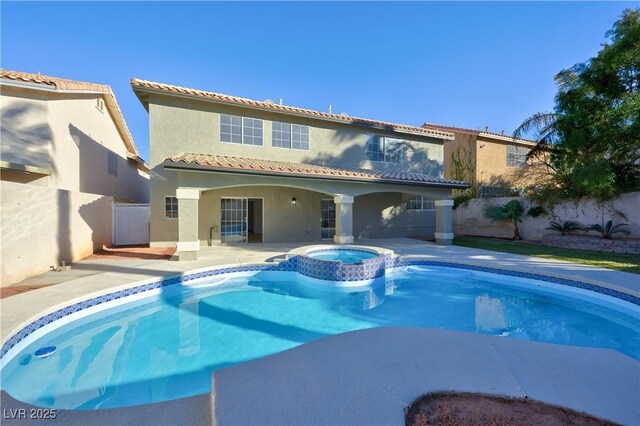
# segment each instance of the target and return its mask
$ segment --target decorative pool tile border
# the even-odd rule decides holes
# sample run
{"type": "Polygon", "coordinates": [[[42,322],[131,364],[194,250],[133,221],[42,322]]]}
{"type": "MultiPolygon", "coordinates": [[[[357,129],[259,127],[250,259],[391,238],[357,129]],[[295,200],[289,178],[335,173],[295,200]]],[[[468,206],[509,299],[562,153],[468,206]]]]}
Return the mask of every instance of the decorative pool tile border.
{"type": "MultiPolygon", "coordinates": [[[[29,324],[13,335],[4,343],[0,352],[1,358],[18,343],[40,328],[57,320],[73,313],[107,302],[143,292],[197,279],[216,276],[229,273],[267,271],[297,271],[298,263],[298,257],[293,257],[276,265],[252,265],[222,268],[199,272],[176,277],[165,278],[111,293],[81,301],[43,316],[29,324]]],[[[434,266],[453,267],[457,268],[539,280],[584,289],[620,299],[633,304],[640,306],[640,298],[620,291],[607,288],[574,280],[533,273],[512,271],[494,268],[448,262],[423,260],[403,260],[385,256],[384,260],[387,268],[410,266],[434,266]]]]}
{"type": "MultiPolygon", "coordinates": [[[[362,259],[360,263],[351,264],[342,262],[338,260],[325,260],[301,255],[295,257],[297,260],[297,272],[303,275],[317,279],[329,281],[348,282],[370,280],[382,277],[384,274],[387,261],[385,255],[379,255],[373,258],[366,259],[362,259]]],[[[358,250],[364,253],[365,250],[358,250]]]]}

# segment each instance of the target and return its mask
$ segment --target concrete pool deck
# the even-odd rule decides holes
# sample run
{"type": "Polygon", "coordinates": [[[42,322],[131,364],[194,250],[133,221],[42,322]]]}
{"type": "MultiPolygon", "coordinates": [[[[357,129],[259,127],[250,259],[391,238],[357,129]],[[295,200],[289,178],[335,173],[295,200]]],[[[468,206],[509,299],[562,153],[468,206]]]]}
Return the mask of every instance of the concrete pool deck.
{"type": "MultiPolygon", "coordinates": [[[[129,287],[140,281],[184,273],[189,270],[222,265],[233,265],[257,263],[282,259],[288,251],[311,243],[273,243],[269,244],[252,244],[241,246],[226,246],[202,247],[198,261],[179,262],[150,259],[123,260],[119,259],[91,259],[74,263],[69,271],[46,273],[30,281],[46,283],[54,275],[56,284],[0,300],[2,329],[0,334],[3,342],[20,328],[44,314],[79,300],[129,287]]],[[[387,248],[404,257],[417,257],[428,260],[477,265],[542,274],[577,280],[616,289],[640,297],[640,283],[637,275],[572,263],[454,246],[439,246],[435,244],[411,239],[380,239],[376,240],[358,240],[356,244],[387,248]]],[[[640,363],[632,359],[632,366],[625,374],[640,383],[640,363]]],[[[582,366],[593,371],[602,370],[602,365],[591,359],[592,364],[582,366]]],[[[551,353],[567,352],[564,346],[546,345],[552,347],[551,353]]],[[[589,394],[590,389],[582,387],[575,392],[589,394]]],[[[620,358],[613,357],[605,362],[618,364],[620,358]]],[[[117,410],[109,410],[103,414],[112,417],[117,410]]],[[[589,352],[593,349],[571,348],[572,350],[589,352]]],[[[330,384],[338,389],[340,385],[340,381],[330,384]]],[[[635,406],[637,401],[623,400],[635,406]]],[[[201,411],[201,403],[192,409],[201,411]]],[[[298,404],[294,398],[287,404],[298,404]]],[[[158,407],[157,413],[160,419],[162,410],[158,407]]],[[[560,395],[556,395],[557,403],[561,401],[560,395]]],[[[222,407],[218,400],[216,411],[222,407]]],[[[228,369],[232,371],[245,364],[228,369]]],[[[623,357],[615,352],[606,352],[623,357]]],[[[639,414],[635,422],[640,423],[639,414]]],[[[155,421],[149,423],[162,424],[155,421]]],[[[327,387],[326,392],[332,391],[327,387]]]]}

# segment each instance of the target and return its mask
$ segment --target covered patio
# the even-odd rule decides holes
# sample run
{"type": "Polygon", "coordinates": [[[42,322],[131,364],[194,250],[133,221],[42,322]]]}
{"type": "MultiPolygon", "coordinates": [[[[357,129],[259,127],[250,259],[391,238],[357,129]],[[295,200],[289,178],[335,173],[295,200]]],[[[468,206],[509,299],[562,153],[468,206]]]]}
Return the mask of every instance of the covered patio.
{"type": "MultiPolygon", "coordinates": [[[[360,230],[358,235],[369,237],[365,230],[380,217],[379,207],[374,207],[374,200],[380,201],[383,196],[389,199],[381,204],[395,209],[414,196],[434,200],[434,236],[437,244],[448,245],[453,241],[451,189],[468,187],[464,182],[452,181],[417,173],[358,169],[345,169],[301,163],[294,163],[181,153],[163,162],[163,169],[176,172],[176,197],[178,201],[178,230],[177,251],[179,260],[196,260],[201,246],[225,242],[225,225],[217,220],[226,213],[219,210],[215,197],[245,199],[251,194],[256,198],[264,199],[265,238],[263,242],[327,240],[326,234],[321,233],[316,220],[322,220],[320,208],[321,200],[326,200],[335,212],[335,218],[330,217],[333,243],[341,244],[353,243],[357,236],[354,230],[360,230]],[[210,194],[210,200],[202,202],[210,194]]],[[[247,213],[228,212],[237,216],[238,226],[244,229],[247,213]]],[[[406,221],[400,219],[395,221],[396,230],[402,226],[406,221]]]]}

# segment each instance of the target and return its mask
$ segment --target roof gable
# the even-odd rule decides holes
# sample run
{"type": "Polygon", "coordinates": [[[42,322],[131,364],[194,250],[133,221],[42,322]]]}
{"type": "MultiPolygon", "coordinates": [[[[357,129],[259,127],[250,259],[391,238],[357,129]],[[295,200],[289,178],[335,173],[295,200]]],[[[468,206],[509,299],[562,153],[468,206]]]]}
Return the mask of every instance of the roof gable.
{"type": "Polygon", "coordinates": [[[137,162],[148,172],[148,166],[140,156],[139,152],[127,125],[123,114],[119,106],[114,93],[109,85],[98,84],[42,75],[30,73],[0,69],[0,84],[6,84],[28,89],[52,91],[58,93],[76,93],[80,92],[97,94],[102,95],[110,115],[124,143],[127,150],[127,157],[137,162]]]}

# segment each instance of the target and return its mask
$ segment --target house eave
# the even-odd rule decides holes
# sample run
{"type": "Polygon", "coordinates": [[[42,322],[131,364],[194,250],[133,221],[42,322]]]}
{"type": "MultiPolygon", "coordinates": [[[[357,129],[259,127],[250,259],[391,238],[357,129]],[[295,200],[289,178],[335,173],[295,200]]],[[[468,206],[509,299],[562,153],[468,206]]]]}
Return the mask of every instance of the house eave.
{"type": "Polygon", "coordinates": [[[205,166],[197,164],[185,163],[177,163],[164,161],[163,165],[164,169],[169,170],[227,174],[257,176],[266,176],[280,178],[295,178],[315,180],[326,180],[338,182],[346,182],[391,184],[398,185],[442,188],[453,189],[465,189],[470,186],[467,184],[463,184],[431,182],[420,182],[395,179],[381,178],[361,178],[353,177],[349,178],[332,176],[313,175],[280,171],[276,173],[267,171],[255,170],[244,170],[230,169],[225,167],[205,166]]]}

